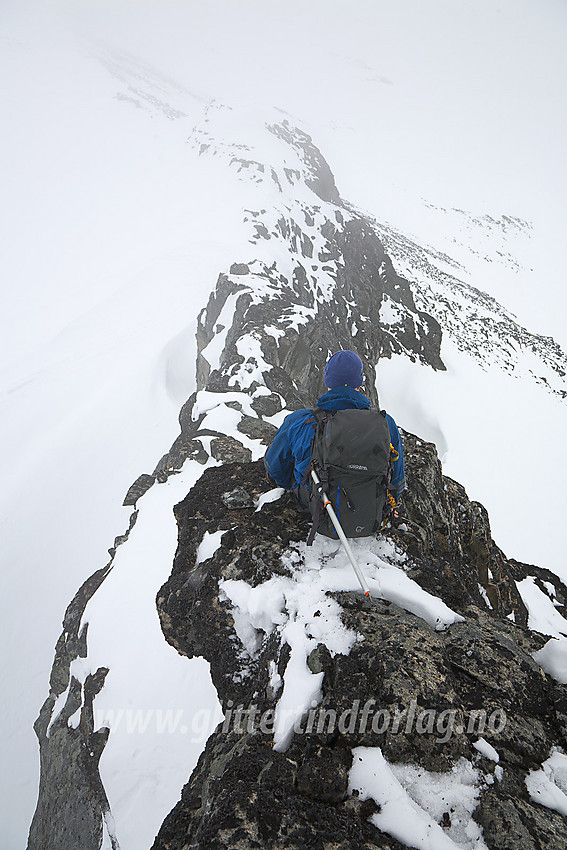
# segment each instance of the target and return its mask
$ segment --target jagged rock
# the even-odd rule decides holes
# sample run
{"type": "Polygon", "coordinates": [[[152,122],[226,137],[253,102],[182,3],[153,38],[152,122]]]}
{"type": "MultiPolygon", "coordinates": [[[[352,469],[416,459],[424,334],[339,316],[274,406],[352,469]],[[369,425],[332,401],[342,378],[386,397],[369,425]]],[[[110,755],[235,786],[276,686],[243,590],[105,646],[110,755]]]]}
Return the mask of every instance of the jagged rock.
{"type": "Polygon", "coordinates": [[[483,828],[485,842],[491,850],[561,850],[565,847],[566,835],[565,818],[553,810],[540,806],[531,801],[527,795],[522,775],[506,771],[502,780],[486,790],[482,796],[481,802],[475,818],[483,828]]]}
{"type": "MultiPolygon", "coordinates": [[[[446,272],[452,266],[457,276],[463,269],[449,257],[420,247],[393,228],[369,218],[341,198],[329,166],[308,135],[284,121],[268,126],[269,131],[287,144],[298,157],[299,169],[279,168],[273,163],[241,159],[241,146],[215,140],[207,129],[195,129],[191,140],[201,153],[223,156],[261,182],[273,181],[282,193],[284,183],[305,182],[323,203],[297,202],[294,216],[285,208],[246,210],[246,218],[255,233],[251,241],[279,240],[278,251],[289,254],[293,272],[255,260],[232,264],[228,274],[222,272],[197,325],[197,388],[220,393],[240,388],[242,370],[259,366],[253,359],[246,363],[237,343],[252,339],[259,343],[266,366],[262,382],[272,391],[274,408],[271,413],[262,399],[255,399],[252,406],[262,417],[278,412],[276,397],[281,396],[289,410],[312,406],[323,389],[322,372],[327,356],[340,348],[353,348],[365,362],[365,386],[372,403],[377,406],[374,367],[379,360],[399,353],[440,370],[446,369],[441,357],[441,324],[457,346],[483,363],[487,352],[507,372],[515,371],[519,350],[532,352],[560,378],[550,390],[565,397],[562,381],[567,371],[567,357],[551,338],[530,334],[492,297],[446,272]],[[227,333],[217,369],[207,361],[205,350],[218,332],[227,333]],[[397,273],[392,258],[414,269],[419,278],[416,282],[397,273]],[[229,330],[217,324],[222,310],[230,304],[234,300],[229,330]],[[314,257],[313,237],[323,238],[324,246],[314,257]]],[[[180,417],[181,434],[163,463],[168,468],[179,468],[188,453],[181,447],[199,435],[199,423],[191,419],[195,395],[185,404],[180,417]]],[[[483,585],[489,598],[498,603],[499,586],[487,581],[483,585]]],[[[495,225],[506,227],[513,218],[505,217],[495,225]]],[[[548,380],[531,371],[530,376],[545,384],[548,380]]],[[[203,452],[196,459],[206,462],[203,452]]]]}
{"type": "Polygon", "coordinates": [[[99,848],[102,840],[102,825],[101,812],[109,812],[109,805],[99,773],[98,764],[109,733],[108,728],[94,731],[92,702],[102,687],[108,670],[102,667],[93,675],[88,676],[83,688],[77,680],[72,679],[65,704],[59,716],[49,725],[54,702],[51,698],[46,701],[34,726],[40,745],[42,779],[37,806],[30,829],[28,844],[29,850],[38,850],[45,847],[83,847],[87,850],[99,848]],[[80,708],[81,712],[77,729],[69,726],[70,717],[80,708]],[[62,805],[62,800],[72,801],[72,805],[62,805]]]}
{"type": "Polygon", "coordinates": [[[87,579],[80,588],[66,610],[61,635],[57,643],[50,678],[50,692],[41,709],[34,726],[40,749],[40,785],[38,801],[29,833],[28,850],[46,850],[52,848],[80,847],[86,850],[98,850],[102,837],[102,812],[109,812],[109,805],[98,768],[98,764],[108,736],[108,729],[95,730],[92,704],[95,697],[102,687],[108,670],[100,667],[94,675],[89,675],[83,686],[70,674],[70,664],[76,657],[87,657],[87,640],[88,624],[80,625],[87,604],[112,569],[116,548],[127,540],[139,513],[135,511],[131,514],[127,531],[115,539],[110,562],[87,579]],[[68,694],[59,714],[53,718],[53,712],[58,698],[65,694],[68,687],[68,694]],[[80,709],[79,724],[69,726],[69,720],[80,709]]]}
{"type": "MultiPolygon", "coordinates": [[[[529,566],[509,562],[491,539],[486,511],[477,503],[470,502],[462,486],[444,477],[433,446],[404,433],[408,475],[413,485],[405,504],[404,525],[421,533],[391,528],[388,533],[409,557],[407,572],[466,618],[439,632],[419,617],[381,599],[365,606],[359,593],[332,593],[341,607],[343,623],[360,636],[348,655],[332,654],[320,643],[307,659],[310,671],[323,674],[323,698],[284,753],[272,751],[270,731],[254,725],[245,711],[240,725],[217,729],[154,844],[154,850],[193,848],[397,847],[397,843],[366,821],[373,811],[349,797],[347,779],[354,746],[379,746],[390,761],[416,764],[428,770],[446,771],[461,757],[479,759],[472,745],[480,734],[498,750],[505,780],[485,784],[476,816],[490,848],[553,847],[567,840],[567,825],[560,817],[549,815],[529,799],[523,782],[528,770],[541,764],[553,745],[565,747],[565,689],[543,673],[531,656],[546,640],[525,628],[525,613],[513,580],[529,574],[529,566]],[[491,611],[478,587],[487,571],[497,577],[499,609],[491,611]],[[398,718],[398,729],[372,725],[380,707],[398,718]],[[443,726],[430,724],[432,710],[451,721],[443,726]],[[337,727],[324,722],[332,712],[345,721],[337,727]],[[364,728],[358,711],[368,702],[370,707],[364,728]],[[516,625],[507,618],[511,604],[517,616],[516,625]],[[510,834],[501,832],[505,821],[513,824],[510,834]]],[[[235,706],[255,706],[261,718],[274,707],[279,694],[270,684],[270,663],[283,677],[290,655],[275,631],[265,638],[256,655],[243,662],[229,606],[219,600],[218,583],[221,579],[242,579],[254,586],[290,571],[279,558],[291,541],[306,538],[309,523],[288,499],[228,515],[220,499],[232,479],[255,499],[264,487],[262,462],[209,469],[176,510],[180,539],[171,577],[158,594],[157,605],[165,638],[186,656],[203,655],[211,663],[211,675],[228,720],[235,706]],[[205,531],[227,529],[212,559],[195,567],[195,552],[205,531]]]]}
{"type": "Polygon", "coordinates": [[[344,781],[348,754],[341,755],[330,751],[323,757],[313,754],[309,762],[300,766],[292,759],[271,749],[269,741],[257,735],[238,735],[216,732],[209,741],[194,772],[200,781],[184,786],[181,800],[165,821],[153,846],[153,850],[166,847],[171,850],[192,846],[217,850],[238,848],[298,848],[311,847],[323,850],[339,850],[381,848],[385,850],[401,850],[403,845],[388,836],[379,834],[366,820],[371,811],[369,807],[337,804],[344,795],[344,781]],[[322,806],[316,787],[316,776],[328,775],[329,785],[338,788],[332,799],[322,806]],[[308,793],[292,793],[297,785],[313,790],[313,797],[308,793]],[[222,788],[227,772],[235,779],[230,787],[222,788]],[[184,833],[184,825],[190,821],[195,828],[190,834],[184,833]]]}
{"type": "Polygon", "coordinates": [[[258,439],[266,446],[270,445],[278,429],[272,424],[250,416],[243,416],[237,426],[239,431],[253,439],[258,439]]]}
{"type": "Polygon", "coordinates": [[[256,411],[259,416],[272,416],[280,412],[282,408],[282,404],[280,396],[275,393],[271,393],[269,396],[261,396],[253,401],[251,406],[256,411]]]}
{"type": "MultiPolygon", "coordinates": [[[[307,135],[283,122],[268,129],[299,152],[305,165],[303,178],[322,201],[335,205],[325,213],[320,205],[299,204],[303,216],[279,215],[274,231],[259,220],[267,210],[248,211],[255,219],[256,239],[280,239],[293,258],[293,274],[282,273],[275,261],[271,267],[259,261],[231,264],[229,274],[221,273],[197,324],[197,389],[221,394],[244,388],[251,394],[258,383],[249,384],[246,376],[262,368],[262,381],[272,394],[252,399],[252,408],[261,416],[272,416],[283,408],[312,407],[323,390],[323,367],[330,353],[344,347],[357,351],[364,362],[365,387],[372,404],[378,405],[374,368],[379,359],[402,353],[435,369],[445,370],[440,352],[441,330],[437,320],[417,307],[410,282],[397,273],[372,222],[342,202],[328,165],[307,135]],[[217,365],[207,361],[207,348],[218,333],[225,335],[217,365]],[[314,258],[312,229],[317,227],[324,240],[325,248],[314,258]],[[249,339],[260,346],[263,364],[256,355],[242,356],[249,339]],[[218,323],[222,310],[230,308],[230,329],[218,323]]],[[[206,434],[200,430],[203,416],[193,420],[193,408],[197,397],[193,394],[180,413],[181,435],[159,465],[163,468],[177,468],[189,454],[186,448],[192,440],[206,434]]],[[[266,444],[274,433],[272,426],[245,415],[237,427],[240,431],[266,444]]],[[[243,454],[227,453],[217,445],[218,458],[230,462],[245,459],[243,454]]],[[[227,401],[235,407],[241,402],[227,401]]]]}
{"type": "Polygon", "coordinates": [[[253,506],[253,500],[249,493],[242,487],[238,487],[228,492],[222,494],[221,499],[224,505],[229,509],[233,510],[238,509],[249,508],[253,506]]]}
{"type": "Polygon", "coordinates": [[[229,436],[219,436],[211,440],[211,455],[216,459],[224,463],[243,462],[247,462],[251,460],[251,451],[233,437],[229,436]]]}
{"type": "Polygon", "coordinates": [[[312,752],[307,751],[298,771],[295,784],[299,794],[305,797],[321,801],[325,803],[341,803],[347,798],[348,778],[350,768],[352,764],[352,753],[348,748],[319,746],[314,748],[312,752]]]}
{"type": "Polygon", "coordinates": [[[213,338],[218,316],[230,297],[236,297],[231,329],[226,338],[218,369],[212,372],[204,365],[198,367],[198,388],[216,392],[229,391],[244,362],[235,342],[251,334],[261,343],[263,356],[270,368],[263,374],[266,385],[274,392],[282,395],[291,406],[311,406],[322,390],[322,370],[330,352],[346,346],[358,351],[365,364],[366,387],[373,403],[377,404],[373,366],[380,358],[406,352],[413,358],[442,371],[445,367],[440,356],[441,329],[436,320],[417,309],[408,281],[397,274],[376,234],[363,218],[353,216],[340,228],[328,221],[323,228],[329,250],[337,265],[333,303],[319,296],[304,266],[298,263],[291,280],[282,277],[277,268],[269,268],[257,262],[251,265],[247,292],[247,276],[240,276],[238,284],[221,275],[207,306],[199,320],[198,350],[203,351],[213,338]],[[298,305],[316,313],[316,320],[303,325],[299,334],[293,321],[298,305]],[[258,278],[264,279],[274,290],[271,298],[260,302],[252,296],[258,278]],[[396,307],[398,319],[395,324],[383,325],[380,320],[381,305],[387,303],[396,307]],[[276,340],[267,329],[275,326],[285,332],[276,340]],[[356,320],[352,318],[353,308],[356,304],[356,320]],[[347,342],[345,331],[350,332],[347,342]]]}
{"type": "MultiPolygon", "coordinates": [[[[330,751],[328,766],[316,765],[316,756],[305,769],[292,758],[274,751],[266,738],[245,733],[240,736],[217,731],[209,740],[195,770],[195,781],[184,786],[180,802],[165,820],[151,850],[184,850],[189,847],[219,850],[283,848],[288,850],[309,847],[325,850],[370,850],[377,847],[386,850],[400,850],[404,846],[388,836],[379,833],[366,820],[371,811],[368,807],[344,804],[340,805],[339,801],[322,803],[319,798],[295,791],[299,771],[304,778],[300,781],[312,788],[316,770],[319,776],[333,773],[331,766],[337,764],[337,756],[330,751]],[[226,782],[227,773],[232,777],[231,783],[226,782]]],[[[345,769],[342,765],[337,774],[328,776],[330,786],[341,787],[345,769]]]]}
{"type": "Polygon", "coordinates": [[[202,444],[201,440],[193,439],[187,431],[182,431],[173,444],[170,450],[159,461],[153,473],[156,479],[162,483],[169,475],[179,471],[186,460],[194,460],[203,465],[208,461],[209,455],[202,444]]]}
{"type": "MultiPolygon", "coordinates": [[[[334,595],[343,607],[345,624],[364,636],[364,641],[356,644],[348,656],[335,656],[324,685],[324,698],[317,711],[321,714],[332,709],[339,716],[352,707],[354,693],[360,709],[369,701],[393,714],[405,712],[402,728],[408,723],[408,708],[417,716],[432,705],[439,711],[455,711],[455,727],[463,725],[464,706],[458,694],[454,674],[446,655],[444,633],[437,633],[424,621],[391,603],[376,600],[370,609],[362,609],[359,594],[341,594],[334,595]]],[[[393,762],[415,762],[430,770],[444,770],[467,751],[467,742],[462,733],[454,735],[440,747],[437,731],[419,734],[413,721],[411,731],[402,735],[392,731],[375,732],[369,722],[362,732],[358,728],[342,733],[341,738],[345,746],[380,746],[385,756],[393,762]]],[[[328,743],[333,740],[333,735],[325,734],[317,736],[328,743]]]]}
{"type": "Polygon", "coordinates": [[[155,482],[155,475],[141,474],[136,480],[129,489],[123,502],[123,506],[134,506],[139,498],[145,494],[155,482]]]}
{"type": "Polygon", "coordinates": [[[394,536],[417,561],[409,574],[426,590],[442,598],[454,609],[461,612],[471,599],[480,607],[484,607],[481,590],[489,587],[488,575],[492,576],[490,583],[495,592],[493,605],[504,617],[514,613],[517,623],[527,626],[527,612],[513,579],[520,577],[520,572],[492,540],[488,515],[483,506],[469,500],[463,487],[443,474],[434,445],[409,434],[404,434],[404,456],[406,461],[408,489],[404,496],[405,522],[393,532],[394,536]],[[432,552],[440,565],[436,571],[423,566],[432,552]]]}
{"type": "Polygon", "coordinates": [[[333,203],[340,203],[340,196],[332,173],[327,163],[319,150],[313,143],[309,135],[290,125],[285,119],[281,124],[273,125],[268,128],[272,133],[300,151],[308,170],[306,182],[323,201],[329,201],[333,203]]]}
{"type": "Polygon", "coordinates": [[[437,319],[446,334],[459,349],[466,352],[482,364],[488,361],[493,367],[497,365],[508,373],[516,372],[521,360],[521,353],[528,352],[539,361],[538,370],[528,370],[522,377],[535,381],[561,398],[565,398],[564,379],[567,369],[567,357],[553,338],[531,333],[517,323],[517,318],[487,293],[464,283],[462,277],[464,269],[447,255],[420,246],[390,226],[381,222],[372,222],[376,232],[387,247],[388,253],[394,262],[402,261],[406,266],[409,262],[415,274],[419,276],[419,283],[412,288],[418,308],[437,319]],[[549,379],[549,369],[555,374],[555,378],[549,379]],[[454,275],[447,271],[452,266],[454,275]]]}
{"type": "Polygon", "coordinates": [[[129,535],[137,520],[139,514],[139,510],[134,510],[130,516],[128,528],[124,534],[116,536],[114,540],[114,544],[108,551],[113,559],[117,549],[117,548],[128,540],[129,535]]]}

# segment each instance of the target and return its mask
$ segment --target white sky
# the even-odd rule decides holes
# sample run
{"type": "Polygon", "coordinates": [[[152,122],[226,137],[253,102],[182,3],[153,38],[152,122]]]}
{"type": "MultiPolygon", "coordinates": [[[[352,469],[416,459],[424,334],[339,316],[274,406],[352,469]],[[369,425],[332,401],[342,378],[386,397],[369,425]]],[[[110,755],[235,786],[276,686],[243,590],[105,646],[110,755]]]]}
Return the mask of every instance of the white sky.
{"type": "Polygon", "coordinates": [[[562,239],[567,193],[567,89],[567,60],[564,47],[567,30],[567,4],[562,0],[441,0],[429,4],[420,0],[333,2],[295,0],[291,2],[172,0],[165,2],[89,2],[63,4],[76,28],[142,56],[201,96],[281,107],[306,126],[328,158],[344,197],[379,216],[425,233],[421,198],[442,206],[453,206],[481,213],[517,215],[535,224],[532,257],[539,297],[535,300],[525,281],[514,291],[493,292],[540,332],[556,335],[567,346],[567,302],[556,252],[562,239]]]}
{"type": "Polygon", "coordinates": [[[0,8],[8,26],[22,22],[53,42],[71,32],[102,39],[148,61],[202,97],[275,106],[287,111],[310,132],[330,162],[344,198],[425,238],[429,228],[421,201],[495,215],[507,213],[534,223],[530,258],[536,273],[531,282],[519,280],[513,290],[491,279],[486,286],[538,332],[553,335],[567,347],[567,299],[557,252],[562,241],[567,199],[567,60],[564,49],[567,32],[567,4],[562,0],[441,0],[429,4],[416,0],[356,0],[348,2],[244,0],[237,3],[224,0],[89,0],[45,4],[4,2],[0,8]]]}

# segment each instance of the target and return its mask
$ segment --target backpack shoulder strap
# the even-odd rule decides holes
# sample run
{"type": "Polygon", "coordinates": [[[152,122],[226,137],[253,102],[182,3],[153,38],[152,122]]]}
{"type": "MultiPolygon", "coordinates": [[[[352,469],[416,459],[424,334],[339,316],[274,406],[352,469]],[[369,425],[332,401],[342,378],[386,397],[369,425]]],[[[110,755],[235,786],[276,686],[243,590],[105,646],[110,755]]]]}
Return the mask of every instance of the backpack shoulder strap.
{"type": "Polygon", "coordinates": [[[335,411],[329,411],[319,408],[315,408],[310,410],[311,417],[304,420],[307,424],[314,424],[316,428],[316,426],[332,416],[335,411]]]}
{"type": "MultiPolygon", "coordinates": [[[[311,459],[306,468],[301,484],[309,490],[309,496],[311,503],[311,511],[313,520],[307,541],[308,546],[312,545],[316,533],[320,525],[323,512],[323,506],[321,500],[321,496],[327,487],[327,473],[325,469],[318,469],[320,481],[319,487],[321,492],[315,493],[312,486],[311,475],[311,470],[313,466],[311,459]]],[[[312,424],[314,429],[313,440],[315,440],[319,431],[332,416],[335,411],[328,411],[320,408],[316,408],[311,411],[311,417],[305,420],[306,424],[312,424]]]]}
{"type": "MultiPolygon", "coordinates": [[[[305,424],[309,424],[313,426],[313,439],[315,439],[319,427],[323,425],[332,414],[332,412],[324,410],[320,408],[315,408],[310,411],[311,416],[304,420],[305,424]]],[[[312,467],[310,461],[306,468],[305,472],[303,476],[302,483],[304,486],[308,486],[310,479],[310,472],[312,467]]]]}
{"type": "MultiPolygon", "coordinates": [[[[390,441],[390,459],[391,463],[395,462],[399,458],[399,454],[390,441]]],[[[386,419],[387,412],[380,408],[379,413],[386,419]]]]}
{"type": "MultiPolygon", "coordinates": [[[[392,475],[392,464],[399,458],[399,454],[390,441],[390,466],[388,476],[388,488],[392,475]]],[[[387,411],[383,409],[380,409],[379,412],[386,420],[387,411]]],[[[377,409],[376,407],[371,409],[377,409]]]]}

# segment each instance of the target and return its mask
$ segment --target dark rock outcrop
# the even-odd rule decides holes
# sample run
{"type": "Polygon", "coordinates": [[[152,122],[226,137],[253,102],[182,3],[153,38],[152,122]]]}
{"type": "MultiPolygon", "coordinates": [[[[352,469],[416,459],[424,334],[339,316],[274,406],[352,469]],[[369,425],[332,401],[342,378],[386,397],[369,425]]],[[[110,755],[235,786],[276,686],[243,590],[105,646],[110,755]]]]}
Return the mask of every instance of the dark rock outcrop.
{"type": "Polygon", "coordinates": [[[56,646],[50,679],[50,692],[34,725],[40,748],[40,784],[38,801],[30,829],[28,843],[29,850],[43,848],[100,847],[103,833],[103,817],[110,812],[110,805],[99,773],[98,764],[108,737],[109,728],[95,729],[93,701],[104,685],[108,669],[102,666],[81,683],[71,673],[71,664],[75,659],[87,657],[88,623],[81,627],[81,621],[87,604],[112,569],[117,548],[126,542],[138,516],[134,510],[124,534],[117,536],[109,552],[111,559],[105,567],[97,571],[84,582],[67,608],[63,622],[63,630],[56,646]],[[77,720],[71,723],[74,714],[77,720]]]}
{"type": "MultiPolygon", "coordinates": [[[[384,221],[372,223],[394,264],[402,261],[405,266],[409,265],[420,284],[411,286],[418,307],[437,320],[446,335],[458,348],[482,364],[488,363],[493,367],[497,366],[506,372],[520,374],[528,380],[535,380],[540,386],[562,398],[567,397],[564,382],[567,371],[567,356],[553,338],[532,332],[518,323],[517,317],[486,292],[465,282],[467,278],[466,269],[446,254],[419,245],[384,221]],[[537,363],[535,367],[522,364],[523,357],[527,352],[529,363],[537,363]]],[[[508,217],[504,216],[499,225],[505,226],[508,217]]],[[[490,227],[498,223],[493,221],[484,223],[490,227]]]]}
{"type": "Polygon", "coordinates": [[[440,632],[419,617],[381,598],[365,606],[359,593],[337,591],[331,595],[341,605],[343,623],[360,636],[348,655],[332,654],[320,643],[306,662],[313,673],[324,673],[322,699],[284,753],[273,749],[271,732],[255,725],[246,709],[253,704],[260,717],[274,707],[278,697],[267,674],[270,667],[284,677],[290,649],[275,632],[260,637],[255,657],[246,656],[235,632],[231,607],[219,594],[219,580],[240,578],[253,587],[290,570],[280,556],[292,542],[305,539],[309,525],[287,497],[256,510],[254,506],[233,511],[223,504],[222,494],[237,484],[255,499],[266,488],[261,464],[234,464],[208,470],[176,510],[180,541],[171,577],[158,593],[157,604],[164,636],[180,653],[209,659],[212,677],[228,719],[236,706],[245,707],[238,729],[226,720],[212,735],[177,804],[162,826],[153,850],[192,848],[360,848],[401,846],[370,823],[372,801],[362,803],[348,793],[348,775],[355,746],[379,747],[391,763],[411,763],[433,771],[446,771],[463,756],[479,765],[486,777],[475,814],[489,848],[561,848],[567,839],[567,825],[562,817],[539,807],[529,798],[523,781],[529,768],[539,767],[553,745],[566,746],[564,714],[567,689],[545,675],[531,656],[547,639],[526,628],[526,611],[514,581],[533,573],[530,567],[508,560],[491,539],[486,510],[468,499],[462,486],[443,476],[434,446],[404,434],[410,488],[403,523],[387,535],[406,556],[405,573],[465,618],[440,632]],[[333,711],[336,718],[367,703],[400,716],[403,728],[411,710],[416,716],[432,710],[452,717],[451,736],[440,742],[438,730],[411,728],[404,733],[360,725],[328,728],[324,720],[333,711]],[[205,532],[226,529],[220,547],[210,559],[195,566],[196,550],[205,532]],[[494,778],[494,763],[480,756],[472,746],[480,734],[500,752],[501,781],[494,778]],[[485,727],[486,717],[505,720],[485,727]],[[504,823],[512,823],[512,833],[502,832],[504,823]],[[485,599],[489,591],[493,609],[485,599]]]}

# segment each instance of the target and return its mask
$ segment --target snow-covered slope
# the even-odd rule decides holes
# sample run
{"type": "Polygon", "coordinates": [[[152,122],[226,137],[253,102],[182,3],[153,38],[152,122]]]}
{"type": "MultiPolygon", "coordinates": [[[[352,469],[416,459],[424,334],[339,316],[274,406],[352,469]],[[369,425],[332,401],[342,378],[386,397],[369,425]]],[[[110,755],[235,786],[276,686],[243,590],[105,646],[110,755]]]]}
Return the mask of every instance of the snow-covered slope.
{"type": "MultiPolygon", "coordinates": [[[[7,720],[3,731],[2,821],[5,846],[23,846],[37,795],[37,747],[33,732],[34,717],[43,699],[64,610],[84,580],[109,561],[107,550],[128,525],[130,512],[121,506],[128,487],[147,464],[152,465],[177,434],[177,411],[194,386],[195,320],[217,278],[218,262],[229,262],[241,240],[239,199],[204,166],[188,157],[186,142],[194,119],[168,119],[160,109],[142,111],[116,97],[123,91],[92,54],[55,35],[48,21],[39,39],[25,37],[3,45],[4,79],[12,79],[2,137],[3,163],[14,163],[3,176],[4,246],[2,264],[2,536],[2,644],[6,654],[1,676],[7,720]]],[[[150,95],[164,97],[159,77],[151,76],[150,95]]]]}
{"type": "MultiPolygon", "coordinates": [[[[360,7],[372,26],[314,9],[297,8],[307,26],[299,34],[290,15],[276,22],[281,38],[273,40],[273,19],[261,18],[266,37],[258,39],[254,3],[245,12],[222,9],[226,26],[220,30],[214,4],[195,19],[195,3],[167,18],[147,4],[139,19],[87,3],[74,22],[103,34],[103,41],[78,42],[54,5],[20,4],[6,15],[6,37],[2,39],[4,131],[2,135],[4,207],[2,277],[2,516],[4,691],[7,695],[3,750],[10,771],[1,794],[8,846],[21,846],[36,794],[37,752],[31,726],[42,699],[63,610],[83,581],[108,561],[107,548],[128,526],[131,511],[120,507],[124,492],[143,469],[149,472],[177,435],[177,412],[195,387],[197,318],[222,272],[228,274],[233,262],[289,263],[291,237],[277,232],[268,242],[255,227],[273,231],[282,214],[282,194],[268,177],[250,180],[251,168],[226,157],[235,144],[252,148],[239,157],[291,170],[280,180],[293,213],[308,202],[326,210],[330,200],[316,200],[302,178],[293,184],[297,152],[265,128],[289,122],[321,144],[344,195],[395,225],[376,225],[400,271],[419,283],[418,272],[400,266],[395,244],[406,209],[409,232],[414,232],[424,186],[409,147],[397,144],[408,115],[425,116],[406,107],[408,55],[427,65],[408,34],[406,14],[360,7]],[[383,126],[380,158],[388,167],[376,167],[376,129],[383,126]],[[194,145],[209,132],[219,153],[194,145]],[[211,113],[227,118],[211,135],[211,113]],[[415,178],[415,198],[407,204],[407,186],[415,178]],[[120,41],[126,50],[107,46],[107,38],[120,41]],[[403,177],[406,188],[386,185],[403,177]],[[377,52],[378,31],[387,43],[377,52]],[[380,102],[381,115],[367,107],[380,102]]],[[[445,341],[440,355],[449,372],[435,372],[399,356],[379,364],[379,396],[402,424],[435,440],[450,472],[488,505],[499,541],[513,554],[561,569],[561,487],[565,476],[564,413],[557,396],[492,369],[487,373],[445,341]],[[540,457],[542,424],[554,458],[530,468],[530,498],[516,460],[519,446],[527,442],[540,457]],[[516,427],[502,439],[502,423],[512,421],[516,427]]],[[[492,224],[466,251],[511,253],[492,224]]],[[[483,215],[529,218],[531,210],[512,206],[504,192],[502,202],[484,209],[483,215]]],[[[315,262],[321,295],[332,282],[321,261],[315,262]]],[[[433,312],[432,283],[428,278],[427,305],[412,291],[418,309],[433,312]]],[[[554,190],[547,181],[547,208],[560,194],[561,179],[554,174],[554,190]]],[[[435,227],[421,239],[448,253],[435,227]]],[[[546,300],[554,299],[554,279],[547,277],[546,300]]],[[[542,333],[542,298],[533,306],[542,333]]],[[[449,25],[457,38],[463,25],[450,16],[449,25]]],[[[545,61],[557,61],[548,39],[545,61]]],[[[483,290],[482,275],[465,281],[483,290]]],[[[318,230],[300,219],[301,233],[318,230]]],[[[511,288],[509,305],[516,311],[516,294],[511,288]]],[[[561,148],[559,131],[549,136],[561,148]]],[[[550,93],[560,75],[549,77],[550,93]]],[[[530,239],[541,245],[541,231],[530,239]]],[[[534,287],[543,279],[535,269],[534,287]]]]}

